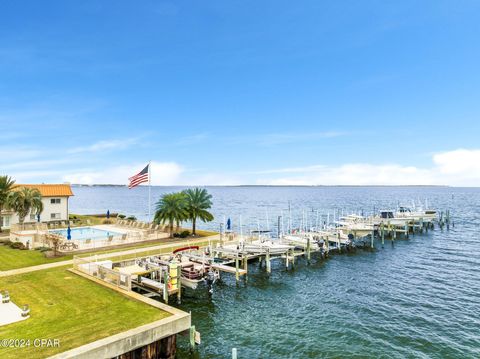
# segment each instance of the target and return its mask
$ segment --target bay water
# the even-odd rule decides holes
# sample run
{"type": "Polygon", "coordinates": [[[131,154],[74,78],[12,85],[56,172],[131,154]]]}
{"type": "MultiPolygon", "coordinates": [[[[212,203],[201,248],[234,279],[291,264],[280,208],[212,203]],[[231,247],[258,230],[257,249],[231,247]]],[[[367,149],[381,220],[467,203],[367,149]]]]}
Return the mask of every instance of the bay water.
{"type": "MultiPolygon", "coordinates": [[[[437,228],[427,233],[396,241],[393,246],[388,240],[383,247],[377,240],[374,250],[359,249],[345,254],[333,255],[325,260],[313,255],[311,265],[301,258],[294,270],[285,270],[283,262],[274,260],[270,276],[257,263],[249,264],[248,281],[235,282],[234,276],[224,275],[211,296],[205,291],[185,292],[179,308],[192,313],[192,322],[201,334],[202,343],[193,354],[188,351],[188,338],[179,337],[179,358],[230,358],[232,348],[238,348],[238,358],[480,358],[480,188],[424,187],[245,187],[206,187],[213,197],[215,221],[198,226],[205,229],[218,230],[227,217],[231,219],[234,230],[246,232],[257,229],[270,229],[275,234],[279,225],[285,229],[291,221],[293,228],[303,224],[313,225],[332,217],[351,212],[369,214],[380,209],[394,209],[399,204],[422,203],[427,199],[430,206],[438,210],[450,210],[455,224],[449,230],[437,228]]],[[[140,187],[130,190],[125,187],[107,186],[73,186],[75,196],[70,201],[70,212],[82,214],[117,212],[146,220],[148,211],[148,188],[140,187]]],[[[152,205],[164,193],[178,191],[181,187],[151,187],[152,205]]]]}

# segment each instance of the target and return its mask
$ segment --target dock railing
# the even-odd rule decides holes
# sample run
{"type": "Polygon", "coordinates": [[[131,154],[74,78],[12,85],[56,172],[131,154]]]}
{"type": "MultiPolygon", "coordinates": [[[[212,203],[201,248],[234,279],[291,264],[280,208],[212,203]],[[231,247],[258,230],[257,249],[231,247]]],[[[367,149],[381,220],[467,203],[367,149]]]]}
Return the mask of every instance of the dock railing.
{"type": "Polygon", "coordinates": [[[125,290],[131,290],[131,275],[118,272],[105,266],[108,261],[97,261],[95,257],[81,258],[77,256],[74,256],[73,262],[73,268],[78,271],[101,280],[105,282],[118,287],[125,290]]]}

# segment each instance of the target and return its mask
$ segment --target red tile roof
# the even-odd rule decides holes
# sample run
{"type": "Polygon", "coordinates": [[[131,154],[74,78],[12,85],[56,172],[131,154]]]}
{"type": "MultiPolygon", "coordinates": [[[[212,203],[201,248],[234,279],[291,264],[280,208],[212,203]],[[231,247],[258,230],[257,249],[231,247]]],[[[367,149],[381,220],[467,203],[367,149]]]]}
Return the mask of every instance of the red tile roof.
{"type": "Polygon", "coordinates": [[[18,184],[15,188],[33,188],[38,189],[43,197],[66,197],[74,195],[71,188],[70,184],[18,184]]]}

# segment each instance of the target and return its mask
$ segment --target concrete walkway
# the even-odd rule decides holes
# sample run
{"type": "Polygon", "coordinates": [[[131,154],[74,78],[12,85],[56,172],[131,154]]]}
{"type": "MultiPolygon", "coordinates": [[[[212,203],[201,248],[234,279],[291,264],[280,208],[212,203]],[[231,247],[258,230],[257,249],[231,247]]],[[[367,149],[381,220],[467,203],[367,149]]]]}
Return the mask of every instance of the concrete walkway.
{"type": "MultiPolygon", "coordinates": [[[[164,244],[147,247],[139,247],[122,251],[117,251],[109,253],[99,254],[91,253],[91,256],[95,256],[99,259],[121,256],[150,251],[160,250],[174,246],[190,246],[210,240],[218,240],[220,235],[215,235],[213,236],[203,237],[198,239],[192,240],[173,241],[164,244]]],[[[63,261],[15,269],[6,271],[0,271],[0,277],[4,277],[21,274],[58,267],[73,265],[73,260],[67,260],[63,261]]]]}
{"type": "Polygon", "coordinates": [[[29,318],[29,316],[25,317],[22,316],[22,310],[16,305],[12,302],[11,301],[7,303],[0,303],[0,326],[13,323],[24,320],[29,318]]]}

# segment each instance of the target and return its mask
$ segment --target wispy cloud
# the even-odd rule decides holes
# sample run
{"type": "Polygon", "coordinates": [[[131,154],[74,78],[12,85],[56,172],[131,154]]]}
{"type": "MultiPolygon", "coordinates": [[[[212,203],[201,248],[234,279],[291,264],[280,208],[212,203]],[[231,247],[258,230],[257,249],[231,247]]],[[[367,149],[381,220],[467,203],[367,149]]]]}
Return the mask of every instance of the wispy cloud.
{"type": "Polygon", "coordinates": [[[298,142],[305,141],[309,141],[321,139],[334,138],[347,135],[347,132],[331,131],[325,132],[301,133],[274,133],[266,134],[262,136],[258,136],[259,143],[265,145],[278,145],[298,142]]]}
{"type": "Polygon", "coordinates": [[[228,144],[234,145],[245,144],[254,144],[262,146],[273,146],[287,144],[325,139],[335,138],[349,135],[349,133],[344,131],[327,131],[323,132],[301,132],[275,133],[253,134],[249,136],[239,136],[223,137],[223,141],[228,144]]]}
{"type": "Polygon", "coordinates": [[[177,142],[177,144],[182,145],[188,145],[200,143],[209,139],[211,135],[207,132],[203,132],[201,133],[195,134],[187,136],[180,138],[177,142]]]}
{"type": "Polygon", "coordinates": [[[432,156],[432,165],[424,168],[413,166],[404,166],[397,164],[348,163],[336,166],[316,165],[301,167],[294,167],[274,169],[257,172],[257,184],[282,185],[443,185],[466,186],[480,186],[480,149],[459,149],[437,153],[432,156]]]}
{"type": "Polygon", "coordinates": [[[42,155],[43,151],[39,149],[31,147],[20,147],[4,146],[0,148],[0,162],[8,161],[8,163],[12,163],[12,161],[22,160],[36,158],[42,155]]]}
{"type": "Polygon", "coordinates": [[[68,150],[67,152],[71,154],[84,153],[91,153],[105,151],[118,150],[122,150],[130,147],[134,145],[139,143],[140,138],[134,137],[135,138],[117,139],[105,140],[99,141],[90,145],[81,147],[76,147],[68,150]]]}
{"type": "MultiPolygon", "coordinates": [[[[126,165],[109,167],[101,170],[89,169],[85,169],[76,172],[74,171],[63,176],[63,181],[79,184],[128,184],[128,178],[135,174],[145,166],[145,163],[133,163],[126,165]]],[[[178,184],[181,179],[180,176],[184,170],[182,166],[174,162],[161,162],[151,161],[151,180],[153,185],[173,185],[178,184]]]]}
{"type": "Polygon", "coordinates": [[[61,165],[71,163],[71,159],[67,158],[44,160],[40,159],[36,160],[20,161],[11,162],[7,164],[2,164],[2,168],[5,170],[10,170],[23,169],[27,168],[31,170],[32,169],[43,169],[53,167],[58,168],[58,165],[61,165]]]}

